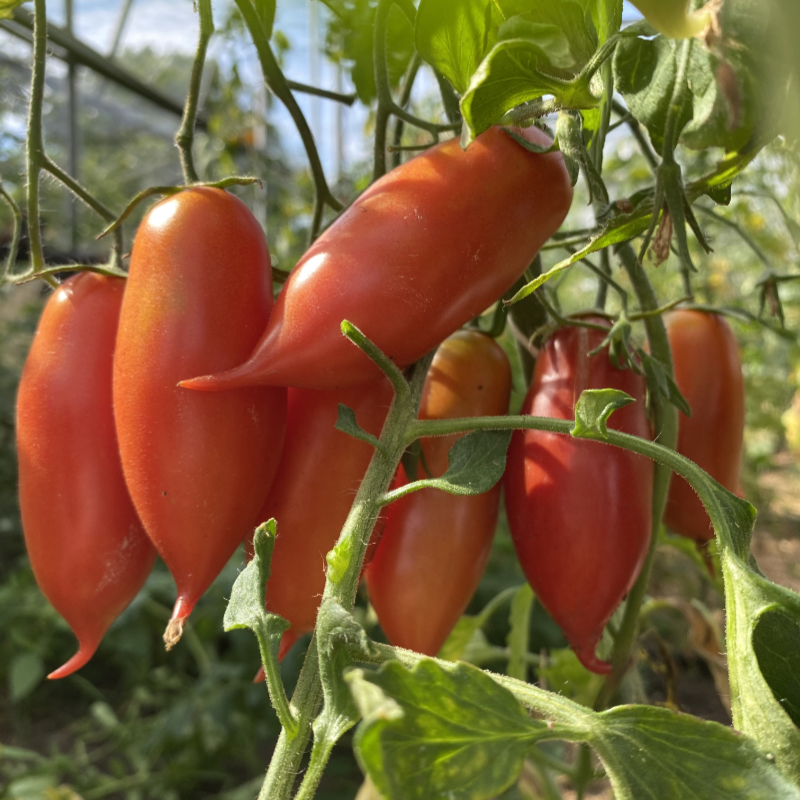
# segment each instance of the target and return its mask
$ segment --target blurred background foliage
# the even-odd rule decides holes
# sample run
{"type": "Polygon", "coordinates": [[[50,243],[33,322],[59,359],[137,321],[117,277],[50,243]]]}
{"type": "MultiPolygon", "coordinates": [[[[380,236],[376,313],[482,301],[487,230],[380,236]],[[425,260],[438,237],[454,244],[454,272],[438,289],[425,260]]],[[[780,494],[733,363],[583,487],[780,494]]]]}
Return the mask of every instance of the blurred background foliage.
{"type": "MultiPolygon", "coordinates": [[[[221,633],[225,601],[244,556],[238,552],[197,607],[181,646],[165,654],[160,637],[174,598],[173,582],[160,562],[139,597],[114,624],[88,667],[60,682],[47,682],[44,675],[73,654],[74,636],[37,589],[25,554],[17,506],[13,416],[16,384],[46,291],[38,283],[0,289],[0,799],[5,800],[192,800],[209,797],[242,800],[255,796],[279,729],[264,686],[251,683],[259,662],[255,641],[247,632],[221,633]]],[[[760,509],[758,548],[766,572],[796,588],[800,585],[800,501],[792,502],[800,483],[795,461],[800,449],[800,354],[795,333],[800,322],[799,285],[781,277],[798,273],[800,225],[797,154],[781,140],[769,146],[735,185],[731,206],[698,212],[714,252],[692,251],[698,271],[691,277],[697,302],[729,309],[742,350],[747,386],[746,456],[743,475],[746,494],[760,509]]],[[[242,27],[225,11],[217,21],[227,58],[207,64],[202,111],[207,124],[196,143],[198,169],[209,181],[232,174],[256,175],[266,184],[236,190],[263,218],[275,265],[289,270],[302,253],[312,208],[310,175],[287,156],[289,131],[262,120],[237,56],[247,48],[242,27]]],[[[645,630],[638,665],[621,689],[622,699],[658,702],[728,722],[719,587],[690,543],[664,535],[643,620],[645,630]]],[[[80,79],[81,180],[102,202],[119,211],[136,192],[151,185],[182,182],[173,138],[178,119],[85,70],[80,79]]],[[[362,103],[373,101],[371,21],[375,5],[367,0],[330,0],[322,38],[325,57],[342,68],[362,103]]],[[[583,702],[594,696],[596,678],[581,667],[541,605],[534,603],[529,625],[531,679],[583,702]]],[[[24,59],[0,56],[0,177],[19,202],[23,200],[24,126],[29,69],[24,59]]],[[[45,181],[42,196],[47,254],[58,262],[102,259],[105,245],[94,240],[100,225],[87,209],[78,209],[76,235],[70,230],[70,198],[54,183],[45,181]]],[[[484,620],[465,620],[447,646],[449,653],[498,670],[506,668],[510,594],[484,620]]],[[[652,182],[651,169],[624,125],[609,138],[603,171],[612,198],[624,198],[652,182]]],[[[179,99],[185,93],[192,60],[186,54],[127,48],[116,56],[119,62],[144,81],[179,99]]],[[[525,583],[502,518],[492,558],[468,613],[475,616],[500,593],[525,583]]],[[[548,300],[564,314],[593,306],[598,278],[580,263],[547,285],[548,300]]],[[[65,70],[49,66],[45,124],[49,152],[59,164],[67,161],[65,70]]],[[[346,737],[338,747],[320,791],[320,798],[353,800],[362,780],[346,737]]],[[[410,29],[399,14],[390,27],[392,79],[399,81],[411,54],[410,29]]],[[[683,295],[676,257],[647,267],[662,302],[683,295]]],[[[337,194],[347,200],[366,184],[371,167],[366,159],[352,161],[334,182],[337,194]]],[[[417,114],[444,117],[429,72],[411,101],[417,114]]],[[[587,193],[581,181],[565,229],[575,230],[594,224],[587,193]]],[[[514,412],[522,401],[526,381],[509,331],[502,339],[515,364],[514,412]]],[[[713,155],[679,151],[689,178],[713,167],[713,155]]],[[[302,639],[281,667],[289,689],[297,677],[307,640],[302,639]]],[[[365,596],[359,599],[359,615],[373,636],[381,636],[365,596]]],[[[12,217],[0,206],[0,256],[10,237],[12,217]]],[[[356,107],[359,135],[370,140],[370,111],[356,107]]],[[[566,254],[553,243],[542,253],[545,269],[566,254]]],[[[278,30],[273,40],[280,55],[295,43],[278,30]]],[[[536,797],[535,788],[520,786],[513,797],[536,797]]],[[[420,144],[419,134],[406,130],[403,144],[420,144]]],[[[128,242],[145,207],[127,223],[128,242]]],[[[608,311],[618,310],[618,299],[610,293],[608,311]]],[[[614,278],[627,287],[623,271],[614,268],[614,278]]]]}

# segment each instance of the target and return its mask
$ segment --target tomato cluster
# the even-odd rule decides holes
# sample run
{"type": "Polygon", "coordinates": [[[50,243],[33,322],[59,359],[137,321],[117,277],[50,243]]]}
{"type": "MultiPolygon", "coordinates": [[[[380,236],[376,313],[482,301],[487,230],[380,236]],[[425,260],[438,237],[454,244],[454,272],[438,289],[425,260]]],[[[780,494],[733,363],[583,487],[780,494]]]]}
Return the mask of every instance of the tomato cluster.
{"type": "MultiPolygon", "coordinates": [[[[28,550],[38,584],[79,637],[79,653],[50,677],[63,677],[87,662],[109,625],[140,589],[158,552],[175,578],[178,596],[164,640],[172,647],[195,603],[256,524],[273,516],[279,523],[266,604],[290,622],[281,651],[313,626],[325,579],[325,554],[335,542],[372,454],[372,446],[334,429],[340,403],[352,408],[366,433],[379,435],[392,399],[392,387],[367,357],[339,334],[341,319],[353,321],[401,368],[439,345],[422,392],[421,419],[506,414],[512,373],[503,348],[475,329],[457,330],[506,292],[567,214],[572,195],[561,156],[530,152],[494,128],[463,152],[454,141],[432,148],[375,183],[311,246],[273,304],[269,255],[262,230],[241,200],[215,188],[189,188],[153,206],[136,233],[128,281],[86,273],[70,279],[48,300],[20,384],[18,407],[20,501],[28,550]]],[[[652,464],[638,455],[529,430],[515,435],[508,458],[506,501],[514,541],[527,578],[590,670],[607,668],[593,653],[604,624],[637,575],[650,539],[652,464]]],[[[390,641],[432,655],[439,650],[481,579],[497,521],[501,484],[483,495],[462,498],[425,488],[391,505],[378,524],[365,575],[372,602],[390,641]]],[[[639,436],[649,436],[643,378],[612,367],[606,350],[590,357],[604,333],[570,326],[552,336],[538,362],[524,412],[570,419],[582,389],[612,386],[626,390],[638,402],[613,416],[612,425],[639,436]]],[[[443,475],[455,436],[422,441],[417,478],[443,475]]],[[[546,145],[543,134],[532,128],[522,135],[546,145]]],[[[400,469],[395,486],[412,479],[400,469]]]]}

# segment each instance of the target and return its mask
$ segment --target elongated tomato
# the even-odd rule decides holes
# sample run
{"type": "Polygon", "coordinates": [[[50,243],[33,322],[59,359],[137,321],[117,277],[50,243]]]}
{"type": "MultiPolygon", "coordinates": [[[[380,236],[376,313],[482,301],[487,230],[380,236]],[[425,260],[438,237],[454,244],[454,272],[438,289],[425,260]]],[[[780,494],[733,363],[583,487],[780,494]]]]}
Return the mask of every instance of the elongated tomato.
{"type": "Polygon", "coordinates": [[[154,562],[155,552],[137,516],[124,482],[114,425],[112,405],[112,365],[115,339],[125,281],[85,272],[66,281],[47,301],[22,374],[17,401],[17,448],[19,463],[19,498],[26,544],[36,580],[45,595],[68,623],[79,640],[79,651],[65,664],[48,677],[63,678],[83,666],[94,654],[104,633],[141,588],[154,562]]]}
{"type": "Polygon", "coordinates": [[[393,394],[391,384],[385,379],[346,390],[322,391],[290,388],[288,394],[287,436],[278,472],[258,521],[277,520],[277,536],[271,562],[271,574],[267,587],[267,608],[288,620],[292,626],[283,636],[281,654],[302,634],[313,629],[325,582],[325,556],[337,540],[374,451],[372,446],[335,429],[339,402],[352,408],[362,429],[379,437],[393,394]]]}
{"type": "MultiPolygon", "coordinates": [[[[721,316],[692,310],[680,310],[666,314],[664,319],[673,356],[676,383],[692,409],[691,417],[679,414],[678,452],[695,462],[731,492],[738,492],[745,417],[744,383],[736,339],[727,322],[721,316]]],[[[713,538],[714,532],[709,518],[698,496],[687,482],[678,475],[673,475],[665,513],[665,524],[675,532],[702,542],[713,538]]]]}
{"type": "MultiPolygon", "coordinates": [[[[465,609],[484,572],[497,523],[501,487],[499,483],[488,492],[478,496],[454,496],[433,488],[420,490],[389,505],[385,527],[365,574],[371,600],[385,633],[392,644],[435,656],[465,609]]],[[[425,382],[419,419],[443,419],[470,416],[502,415],[507,412],[511,386],[511,369],[503,349],[490,338],[476,331],[460,331],[446,340],[437,351],[425,382]]],[[[441,476],[447,470],[449,449],[459,436],[422,439],[425,464],[433,477],[441,476]]],[[[405,484],[405,475],[399,471],[397,485],[405,484]]],[[[418,477],[427,477],[421,464],[418,477]]]]}
{"type": "MultiPolygon", "coordinates": [[[[183,386],[209,390],[251,385],[282,385],[324,389],[347,386],[379,377],[378,367],[341,335],[340,324],[345,318],[355,324],[396,363],[404,368],[433,349],[440,342],[499,298],[522,274],[547,238],[558,229],[570,206],[572,192],[561,154],[531,154],[498,127],[485,132],[464,152],[455,139],[432,148],[395,169],[368,188],[308,250],[284,286],[266,330],[248,361],[227,373],[183,382],[183,386]]],[[[519,133],[537,144],[550,143],[542,132],[532,127],[519,133]]]]}
{"type": "Polygon", "coordinates": [[[135,506],[148,534],[176,580],[178,596],[166,638],[169,647],[180,635],[183,621],[256,521],[278,465],[285,427],[286,389],[250,388],[208,396],[178,388],[179,380],[200,372],[223,370],[241,362],[252,349],[268,320],[272,302],[269,255],[262,230],[243,202],[218,188],[188,189],[155,205],[144,218],[135,239],[126,294],[121,314],[114,369],[114,408],[124,473],[135,506]]]}
{"type": "MultiPolygon", "coordinates": [[[[608,445],[535,430],[517,430],[509,448],[505,481],[505,499],[510,529],[521,566],[536,595],[560,627],[585,667],[599,673],[609,672],[610,665],[596,657],[595,649],[607,621],[638,576],[650,542],[653,465],[649,459],[608,445]]],[[[522,413],[559,419],[573,419],[576,400],[585,389],[615,388],[627,392],[637,401],[611,415],[609,427],[644,438],[651,436],[645,408],[645,381],[640,375],[613,368],[606,349],[590,358],[587,354],[602,343],[604,332],[567,326],[550,338],[538,359],[522,413]]]]}

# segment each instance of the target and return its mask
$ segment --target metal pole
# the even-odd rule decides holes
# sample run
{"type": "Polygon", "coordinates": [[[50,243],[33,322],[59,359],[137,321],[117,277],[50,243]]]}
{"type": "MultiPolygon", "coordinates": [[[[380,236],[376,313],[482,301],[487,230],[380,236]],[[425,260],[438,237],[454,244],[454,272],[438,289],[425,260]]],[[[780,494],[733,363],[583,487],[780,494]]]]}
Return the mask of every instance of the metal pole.
{"type": "Polygon", "coordinates": [[[124,0],[118,16],[115,33],[108,55],[112,58],[116,56],[128,19],[131,8],[134,0],[124,0]]]}

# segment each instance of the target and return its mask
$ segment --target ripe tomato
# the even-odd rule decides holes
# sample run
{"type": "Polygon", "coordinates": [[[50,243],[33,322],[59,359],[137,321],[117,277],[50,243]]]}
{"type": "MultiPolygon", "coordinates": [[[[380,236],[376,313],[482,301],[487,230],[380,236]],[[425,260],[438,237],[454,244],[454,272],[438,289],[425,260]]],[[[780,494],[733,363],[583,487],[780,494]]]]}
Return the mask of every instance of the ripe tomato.
{"type": "MultiPolygon", "coordinates": [[[[378,367],[340,334],[342,319],[353,322],[401,368],[411,364],[502,295],[523,272],[547,238],[557,230],[569,210],[572,192],[561,154],[534,154],[524,149],[497,127],[484,133],[464,152],[455,139],[432,148],[395,169],[368,188],[308,250],[284,286],[269,324],[249,360],[227,373],[184,382],[187,387],[212,390],[251,385],[286,385],[323,389],[351,385],[379,377],[378,367]]],[[[520,132],[540,145],[550,142],[536,127],[520,132]]]]}
{"type": "MultiPolygon", "coordinates": [[[[390,504],[384,529],[365,574],[370,597],[387,638],[394,644],[431,656],[437,653],[465,609],[482,576],[489,554],[497,522],[501,488],[499,483],[486,494],[464,497],[427,487],[390,504]]],[[[426,378],[419,415],[420,419],[442,419],[469,416],[501,415],[507,413],[511,386],[511,369],[503,349],[492,339],[476,331],[462,330],[447,339],[438,349],[426,378]]],[[[447,470],[449,450],[457,436],[422,439],[425,464],[433,477],[441,476],[447,470]]],[[[401,469],[396,485],[406,483],[401,469]]],[[[421,464],[417,476],[427,477],[421,464]]]]}
{"type": "Polygon", "coordinates": [[[199,372],[223,370],[237,364],[252,350],[267,322],[272,302],[269,256],[262,229],[244,204],[234,196],[218,189],[194,188],[165,199],[149,210],[136,235],[116,346],[114,377],[114,407],[124,474],[135,506],[150,537],[176,580],[178,595],[167,637],[170,641],[179,638],[183,620],[255,523],[277,468],[285,429],[286,389],[251,388],[205,396],[178,388],[178,381],[199,372]]]}
{"type": "MultiPolygon", "coordinates": [[[[664,319],[673,356],[676,383],[692,409],[691,418],[680,412],[679,423],[678,452],[695,462],[730,491],[737,492],[743,443],[744,419],[744,383],[736,339],[727,322],[720,316],[692,310],[680,310],[665,314],[664,319]]],[[[676,533],[704,542],[714,537],[714,532],[709,517],[696,493],[682,477],[673,474],[665,514],[665,524],[676,533]]]]}
{"type": "MultiPolygon", "coordinates": [[[[595,648],[608,619],[638,576],[650,542],[653,465],[649,459],[609,445],[536,430],[519,430],[514,433],[508,455],[505,482],[505,500],[511,534],[525,575],[545,608],[561,628],[581,661],[591,671],[607,673],[611,666],[595,657],[595,648]]],[[[605,335],[600,331],[567,326],[550,338],[539,357],[522,413],[560,419],[573,419],[575,401],[585,389],[614,388],[628,392],[637,402],[612,414],[609,427],[644,438],[650,438],[650,427],[645,413],[645,380],[631,371],[614,369],[605,350],[590,358],[586,354],[600,345],[605,335]]]]}
{"type": "MultiPolygon", "coordinates": [[[[368,467],[374,451],[372,446],[335,429],[339,402],[353,409],[360,426],[369,433],[379,437],[393,393],[389,380],[382,379],[377,382],[343,390],[322,391],[290,388],[288,392],[287,435],[277,475],[259,517],[259,522],[275,517],[277,524],[277,535],[272,557],[270,578],[267,587],[267,608],[288,620],[293,627],[284,633],[281,648],[281,656],[300,635],[314,628],[318,608],[325,585],[325,555],[333,547],[346,520],[359,485],[368,467]]],[[[249,536],[246,543],[251,554],[252,542],[249,536]]]]}
{"type": "Polygon", "coordinates": [[[106,630],[142,587],[156,556],[134,509],[123,478],[112,411],[112,368],[115,337],[125,282],[85,272],[69,279],[48,299],[21,377],[17,405],[17,448],[19,463],[19,498],[26,544],[36,580],[48,599],[69,624],[79,640],[79,652],[48,677],[61,679],[88,663],[106,630]]]}

